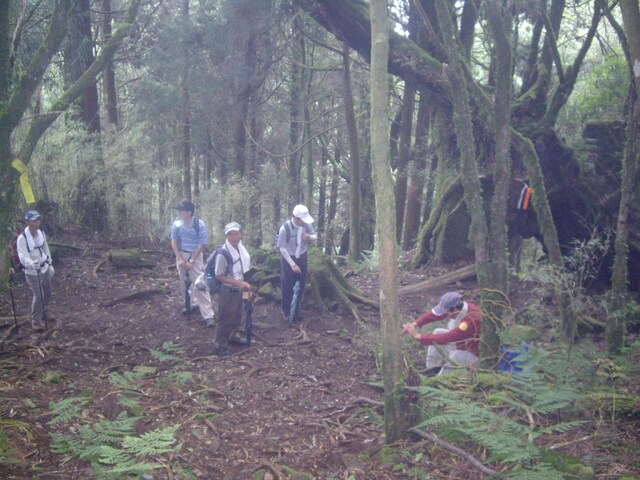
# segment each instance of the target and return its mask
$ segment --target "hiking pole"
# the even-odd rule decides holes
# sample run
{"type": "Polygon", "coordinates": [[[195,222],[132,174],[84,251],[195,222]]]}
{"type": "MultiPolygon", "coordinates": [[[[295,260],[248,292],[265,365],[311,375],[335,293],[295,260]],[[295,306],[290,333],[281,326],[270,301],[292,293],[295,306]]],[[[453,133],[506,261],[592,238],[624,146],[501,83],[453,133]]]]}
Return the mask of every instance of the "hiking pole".
{"type": "MultiPolygon", "coordinates": [[[[187,321],[191,321],[191,299],[190,290],[191,282],[187,268],[182,268],[183,278],[184,283],[185,287],[185,294],[184,298],[186,317],[187,315],[187,321]]],[[[191,259],[190,255],[187,263],[191,259]]]]}
{"type": "Polygon", "coordinates": [[[253,322],[252,318],[253,306],[253,295],[251,291],[249,291],[246,299],[244,299],[245,325],[245,334],[247,341],[247,345],[251,345],[252,336],[253,322]]]}
{"type": "Polygon", "coordinates": [[[44,322],[45,330],[48,330],[48,324],[46,312],[46,307],[45,302],[44,293],[41,280],[41,269],[37,269],[37,277],[42,307],[42,314],[44,322]]]}
{"type": "Polygon", "coordinates": [[[10,272],[9,277],[8,286],[10,295],[12,311],[14,320],[14,325],[17,331],[18,327],[19,328],[17,320],[16,310],[12,284],[14,279],[14,274],[10,272]]]}

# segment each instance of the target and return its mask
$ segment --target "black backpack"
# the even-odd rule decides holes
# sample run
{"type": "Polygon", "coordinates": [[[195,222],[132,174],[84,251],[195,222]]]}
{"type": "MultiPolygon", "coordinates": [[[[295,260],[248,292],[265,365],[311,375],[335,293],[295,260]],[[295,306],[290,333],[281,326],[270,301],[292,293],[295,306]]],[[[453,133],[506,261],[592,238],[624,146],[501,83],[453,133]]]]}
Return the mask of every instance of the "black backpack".
{"type": "Polygon", "coordinates": [[[207,259],[205,263],[204,273],[203,273],[206,285],[207,285],[210,293],[217,293],[220,291],[222,284],[216,277],[215,272],[215,266],[217,255],[223,255],[227,261],[227,268],[225,271],[225,276],[231,276],[233,265],[234,263],[231,254],[224,246],[220,246],[214,250],[214,251],[207,259]]]}

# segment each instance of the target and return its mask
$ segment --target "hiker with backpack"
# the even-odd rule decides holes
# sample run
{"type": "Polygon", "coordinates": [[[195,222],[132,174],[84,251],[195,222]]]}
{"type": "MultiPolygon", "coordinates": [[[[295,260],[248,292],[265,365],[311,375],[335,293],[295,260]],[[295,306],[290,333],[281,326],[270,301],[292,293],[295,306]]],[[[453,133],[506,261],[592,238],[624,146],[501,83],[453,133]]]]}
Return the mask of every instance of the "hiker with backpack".
{"type": "Polygon", "coordinates": [[[224,245],[213,253],[211,260],[214,264],[213,269],[216,280],[220,282],[218,302],[219,308],[215,327],[214,348],[214,354],[220,357],[228,356],[232,353],[229,347],[230,343],[245,345],[249,344],[247,338],[239,333],[242,317],[243,295],[250,295],[251,285],[244,280],[244,275],[251,267],[251,261],[250,256],[242,242],[241,226],[236,221],[225,225],[224,232],[226,239],[224,245]],[[225,249],[229,254],[219,254],[225,249]]]}
{"type": "Polygon", "coordinates": [[[189,320],[191,311],[191,295],[198,306],[202,317],[208,327],[214,327],[214,316],[211,299],[208,291],[190,287],[202,273],[204,264],[203,252],[208,243],[208,234],[206,225],[201,219],[194,217],[195,205],[187,199],[183,199],[174,207],[178,212],[178,218],[174,221],[171,231],[171,243],[176,262],[182,293],[185,300],[185,313],[189,320]]]}
{"type": "Polygon", "coordinates": [[[312,225],[314,220],[306,206],[302,205],[296,205],[293,210],[291,219],[287,220],[279,229],[277,244],[281,255],[280,268],[280,281],[282,297],[281,303],[282,315],[291,325],[292,321],[301,320],[302,316],[300,313],[299,304],[303,294],[306,280],[308,262],[307,257],[307,252],[311,242],[317,240],[317,235],[312,225]]]}
{"type": "Polygon", "coordinates": [[[20,263],[24,271],[26,281],[32,292],[31,322],[33,330],[37,332],[44,331],[47,327],[47,320],[46,309],[51,299],[51,282],[54,272],[50,250],[44,232],[40,230],[41,216],[36,210],[27,211],[24,217],[26,227],[17,239],[17,251],[20,263]]]}

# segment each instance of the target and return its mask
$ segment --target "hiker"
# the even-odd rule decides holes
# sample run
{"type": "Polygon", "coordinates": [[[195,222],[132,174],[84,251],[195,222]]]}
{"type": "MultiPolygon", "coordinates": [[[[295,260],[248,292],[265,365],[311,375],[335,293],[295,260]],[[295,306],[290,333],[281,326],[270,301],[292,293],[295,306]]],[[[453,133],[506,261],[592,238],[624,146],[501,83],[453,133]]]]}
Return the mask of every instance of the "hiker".
{"type": "Polygon", "coordinates": [[[218,316],[215,324],[214,354],[221,357],[230,355],[229,343],[233,343],[241,345],[248,345],[248,340],[238,332],[242,318],[243,294],[249,295],[251,291],[251,285],[244,280],[244,275],[251,267],[250,256],[242,242],[241,226],[236,221],[225,225],[224,232],[226,239],[223,247],[230,253],[231,265],[225,255],[216,255],[214,271],[216,278],[221,283],[218,300],[219,304],[218,316]]]}
{"type": "Polygon", "coordinates": [[[293,210],[291,219],[286,221],[279,229],[277,244],[281,255],[280,268],[280,281],[282,298],[281,303],[282,314],[285,320],[289,321],[294,293],[294,287],[299,280],[299,290],[295,307],[295,320],[301,320],[302,316],[300,313],[299,304],[303,294],[306,280],[308,259],[307,258],[307,251],[311,242],[317,240],[317,235],[312,226],[314,220],[310,214],[307,207],[303,205],[296,205],[293,210]]]}
{"type": "Polygon", "coordinates": [[[24,269],[26,281],[30,288],[33,295],[31,313],[31,321],[33,330],[37,332],[44,331],[47,327],[47,320],[46,309],[51,299],[51,282],[54,272],[51,256],[45,233],[40,228],[42,217],[36,210],[27,211],[24,217],[26,227],[17,239],[17,250],[20,263],[24,269]]]}
{"type": "Polygon", "coordinates": [[[430,311],[423,313],[415,322],[403,324],[403,334],[407,334],[418,340],[422,346],[428,346],[426,361],[427,372],[441,375],[460,365],[469,366],[477,363],[479,354],[479,343],[481,328],[481,312],[478,306],[472,303],[463,301],[460,292],[446,292],[440,299],[438,304],[430,311]],[[416,331],[417,327],[449,318],[447,328],[436,328],[432,334],[421,334],[416,331]]]}
{"type": "Polygon", "coordinates": [[[183,199],[173,208],[178,210],[178,218],[174,221],[171,232],[171,243],[175,258],[183,296],[185,300],[185,313],[190,319],[191,307],[191,295],[199,308],[202,317],[208,327],[214,327],[214,315],[209,292],[190,287],[202,272],[204,263],[203,252],[207,245],[208,241],[207,227],[202,220],[194,216],[195,207],[193,203],[187,199],[183,199]]]}

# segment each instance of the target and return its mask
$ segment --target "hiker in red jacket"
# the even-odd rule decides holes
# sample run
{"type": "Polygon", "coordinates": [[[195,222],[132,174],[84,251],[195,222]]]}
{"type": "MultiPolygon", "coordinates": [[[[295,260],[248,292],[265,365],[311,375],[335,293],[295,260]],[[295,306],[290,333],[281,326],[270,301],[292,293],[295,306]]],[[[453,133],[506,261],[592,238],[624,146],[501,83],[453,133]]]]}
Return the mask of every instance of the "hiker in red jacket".
{"type": "Polygon", "coordinates": [[[427,370],[438,369],[438,375],[445,373],[460,365],[468,366],[477,363],[479,355],[479,343],[481,327],[481,311],[477,305],[462,300],[462,295],[457,292],[446,292],[440,299],[439,303],[430,311],[423,313],[415,322],[403,324],[403,334],[408,334],[420,341],[421,346],[428,346],[426,361],[427,370]],[[449,318],[447,328],[436,328],[432,334],[421,334],[417,332],[417,327],[449,318]]]}

